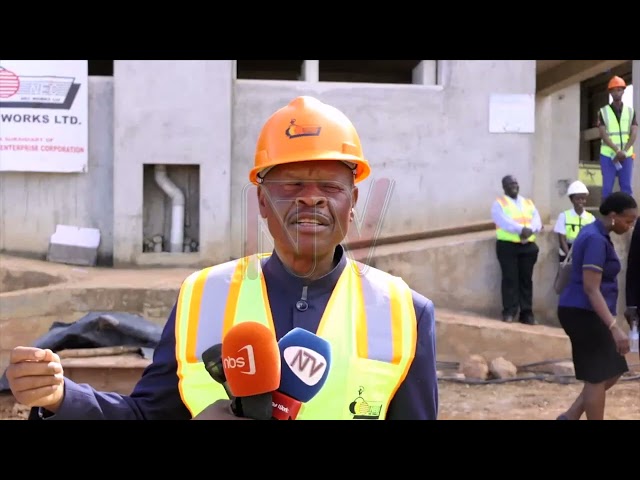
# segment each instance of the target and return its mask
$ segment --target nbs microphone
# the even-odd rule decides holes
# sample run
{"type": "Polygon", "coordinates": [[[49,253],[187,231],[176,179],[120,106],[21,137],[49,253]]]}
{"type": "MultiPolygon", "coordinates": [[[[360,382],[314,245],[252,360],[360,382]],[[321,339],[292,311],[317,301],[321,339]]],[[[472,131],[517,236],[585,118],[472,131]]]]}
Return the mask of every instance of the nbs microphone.
{"type": "Polygon", "coordinates": [[[234,398],[227,382],[222,363],[222,344],[217,344],[203,351],[202,358],[205,368],[214,381],[215,381],[223,386],[229,399],[234,400],[234,398]]]}
{"type": "Polygon", "coordinates": [[[331,347],[327,341],[308,331],[301,328],[294,328],[279,340],[278,345],[280,351],[282,368],[279,389],[272,394],[273,400],[273,418],[277,420],[295,420],[303,403],[309,402],[320,390],[323,386],[329,373],[331,362],[331,347]]]}
{"type": "Polygon", "coordinates": [[[246,321],[235,325],[229,330],[223,339],[221,351],[223,370],[230,391],[233,396],[232,406],[234,413],[238,416],[260,420],[270,420],[272,415],[272,392],[279,388],[281,372],[281,362],[279,349],[273,332],[265,326],[256,322],[246,321]]]}

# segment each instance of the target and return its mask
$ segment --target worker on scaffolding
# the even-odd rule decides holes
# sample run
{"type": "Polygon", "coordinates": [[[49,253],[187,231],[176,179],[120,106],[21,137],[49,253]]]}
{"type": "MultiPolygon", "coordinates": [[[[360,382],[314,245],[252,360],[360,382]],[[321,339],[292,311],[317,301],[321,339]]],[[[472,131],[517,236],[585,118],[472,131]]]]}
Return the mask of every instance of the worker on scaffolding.
{"type": "Polygon", "coordinates": [[[7,378],[17,402],[33,407],[29,419],[239,419],[230,411],[230,402],[223,386],[210,377],[201,358],[204,350],[220,343],[229,329],[249,318],[259,322],[279,339],[297,326],[327,339],[333,351],[331,369],[321,394],[306,404],[297,419],[397,419],[436,420],[438,411],[434,303],[411,289],[404,281],[374,268],[354,262],[341,245],[354,218],[358,192],[356,184],[367,177],[372,169],[364,156],[358,134],[349,119],[337,109],[311,97],[298,97],[274,113],[265,123],[258,139],[250,181],[258,186],[258,208],[274,239],[275,249],[267,255],[252,255],[191,274],[182,285],[178,300],[169,317],[152,361],[130,395],[102,392],[64,377],[59,357],[50,350],[17,346],[12,352],[7,378]],[[326,391],[331,401],[316,400],[326,391]]]}
{"type": "Polygon", "coordinates": [[[595,216],[585,209],[589,191],[585,184],[578,180],[570,185],[567,191],[567,196],[574,207],[560,213],[553,230],[558,234],[559,240],[559,261],[564,262],[574,241],[583,227],[595,221],[595,216]]]}
{"type": "Polygon", "coordinates": [[[620,76],[615,76],[608,82],[608,91],[612,98],[612,102],[599,110],[597,125],[599,129],[601,141],[600,154],[600,160],[602,176],[602,199],[604,200],[612,193],[616,177],[618,178],[620,190],[633,196],[632,187],[633,163],[635,156],[633,146],[637,136],[638,126],[636,115],[632,105],[623,105],[622,98],[627,85],[620,76]]]}

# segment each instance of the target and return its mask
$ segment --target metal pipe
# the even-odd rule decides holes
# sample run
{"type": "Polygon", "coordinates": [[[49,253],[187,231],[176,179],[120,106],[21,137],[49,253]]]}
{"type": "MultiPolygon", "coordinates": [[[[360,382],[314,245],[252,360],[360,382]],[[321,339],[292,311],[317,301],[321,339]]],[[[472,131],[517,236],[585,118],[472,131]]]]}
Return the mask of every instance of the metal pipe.
{"type": "Polygon", "coordinates": [[[170,238],[170,252],[177,253],[183,251],[184,228],[185,202],[185,198],[183,193],[169,178],[167,174],[165,165],[155,165],[155,180],[159,187],[163,190],[165,194],[171,198],[172,204],[170,238]]]}

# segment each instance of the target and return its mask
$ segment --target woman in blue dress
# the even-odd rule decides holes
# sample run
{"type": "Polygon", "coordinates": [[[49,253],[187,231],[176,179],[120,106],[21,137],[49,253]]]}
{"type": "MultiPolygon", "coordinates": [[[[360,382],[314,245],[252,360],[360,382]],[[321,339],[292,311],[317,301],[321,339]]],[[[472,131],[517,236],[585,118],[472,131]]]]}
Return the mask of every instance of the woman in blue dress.
{"type": "Polygon", "coordinates": [[[577,420],[585,413],[588,420],[602,420],[604,416],[606,393],[629,368],[624,356],[629,350],[629,340],[626,333],[617,324],[618,276],[621,270],[621,264],[610,237],[611,232],[622,235],[634,226],[638,213],[637,204],[633,197],[623,192],[616,192],[605,198],[600,207],[601,218],[582,228],[572,247],[572,269],[569,282],[559,297],[558,316],[560,323],[570,340],[576,379],[584,382],[583,390],[568,410],[557,419],[577,420]]]}

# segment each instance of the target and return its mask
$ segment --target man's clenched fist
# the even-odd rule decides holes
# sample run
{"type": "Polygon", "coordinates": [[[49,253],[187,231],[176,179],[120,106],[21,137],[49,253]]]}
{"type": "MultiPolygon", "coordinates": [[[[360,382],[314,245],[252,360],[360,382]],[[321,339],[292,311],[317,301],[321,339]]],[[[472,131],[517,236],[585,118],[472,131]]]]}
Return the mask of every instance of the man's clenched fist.
{"type": "Polygon", "coordinates": [[[11,351],[10,364],[6,372],[10,388],[17,402],[30,407],[42,407],[54,413],[61,404],[64,394],[64,385],[63,370],[59,356],[51,351],[32,347],[24,347],[18,346],[11,351]]]}

